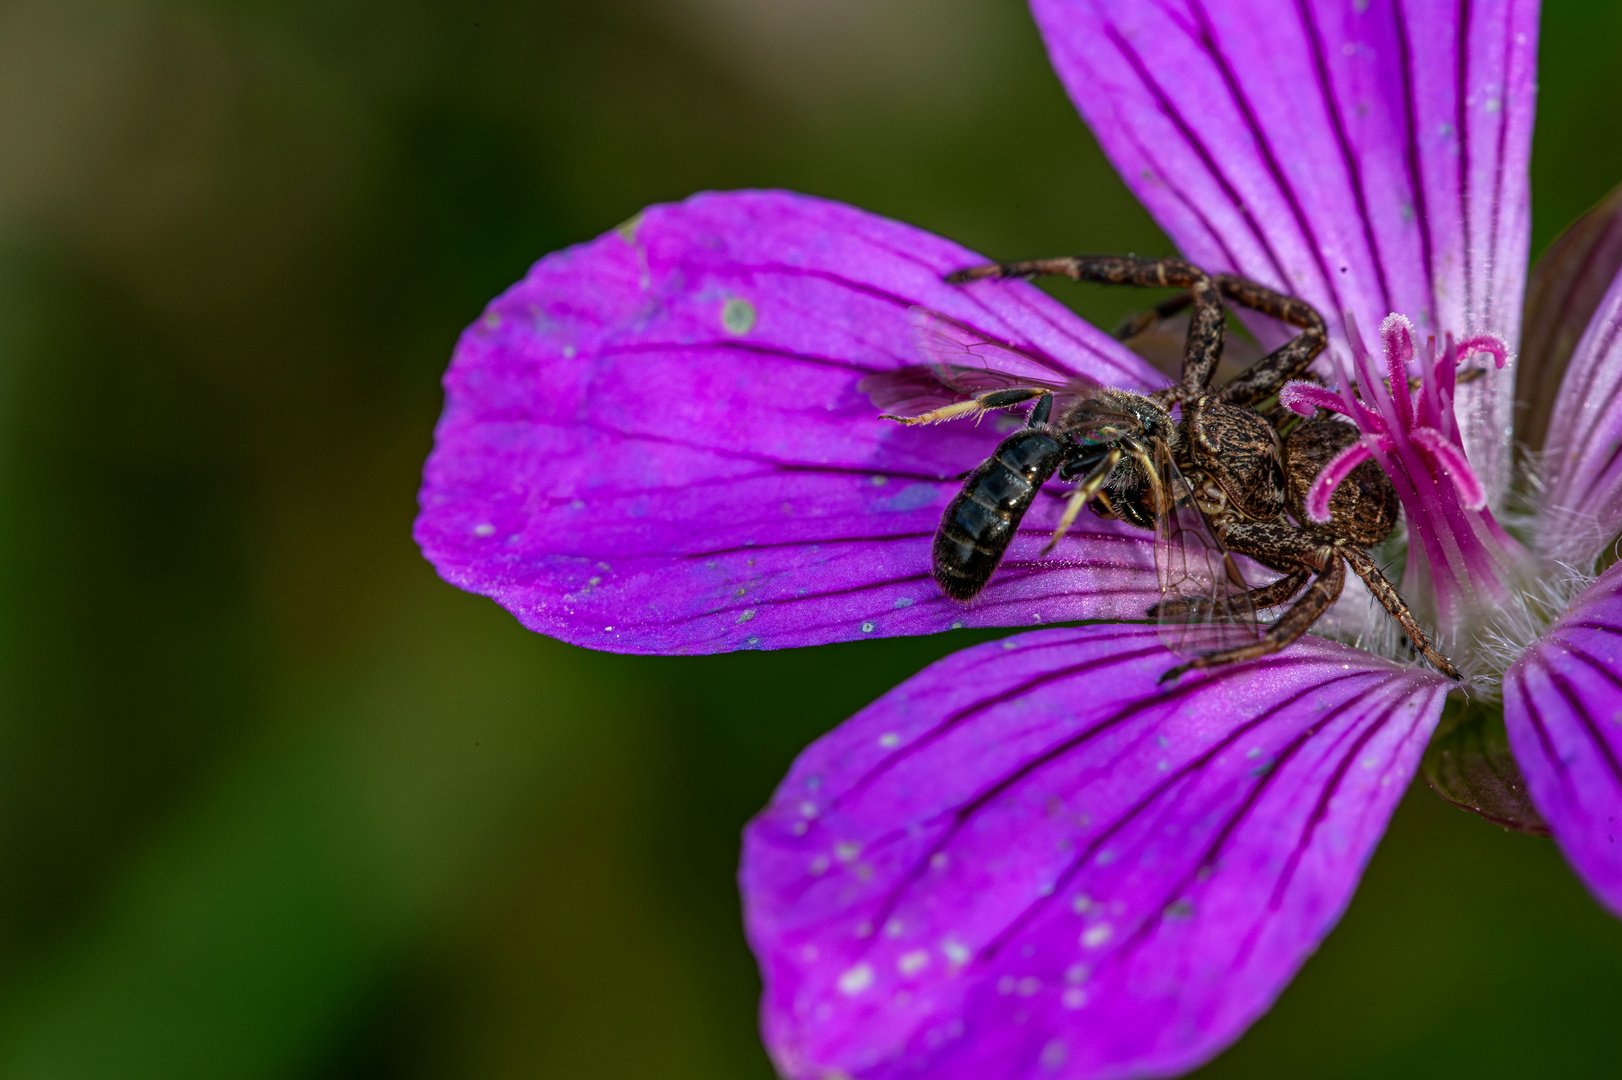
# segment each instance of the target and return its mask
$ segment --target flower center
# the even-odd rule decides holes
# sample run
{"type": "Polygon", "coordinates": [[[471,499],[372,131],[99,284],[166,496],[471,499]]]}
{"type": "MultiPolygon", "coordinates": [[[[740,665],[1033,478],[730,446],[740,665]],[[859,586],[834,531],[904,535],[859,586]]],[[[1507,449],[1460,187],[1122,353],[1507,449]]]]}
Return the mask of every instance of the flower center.
{"type": "MultiPolygon", "coordinates": [[[[1336,357],[1340,383],[1338,392],[1307,382],[1290,382],[1279,395],[1282,405],[1308,417],[1321,407],[1347,417],[1357,426],[1363,437],[1329,462],[1310,487],[1305,508],[1308,517],[1321,524],[1330,520],[1329,497],[1354,468],[1372,458],[1387,472],[1404,507],[1409,539],[1403,591],[1418,612],[1433,619],[1443,651],[1470,654],[1484,634],[1502,635],[1508,630],[1495,615],[1518,606],[1529,557],[1524,548],[1504,531],[1487,506],[1487,489],[1466,456],[1453,404],[1459,364],[1476,354],[1488,354],[1501,370],[1510,356],[1507,344],[1494,334],[1477,335],[1456,342],[1450,333],[1440,351],[1433,336],[1422,351],[1416,348],[1413,325],[1406,317],[1393,313],[1382,323],[1383,366],[1366,348],[1352,318],[1346,317],[1352,360],[1336,357]]],[[[1471,663],[1471,655],[1453,656],[1456,662],[1471,663]]]]}

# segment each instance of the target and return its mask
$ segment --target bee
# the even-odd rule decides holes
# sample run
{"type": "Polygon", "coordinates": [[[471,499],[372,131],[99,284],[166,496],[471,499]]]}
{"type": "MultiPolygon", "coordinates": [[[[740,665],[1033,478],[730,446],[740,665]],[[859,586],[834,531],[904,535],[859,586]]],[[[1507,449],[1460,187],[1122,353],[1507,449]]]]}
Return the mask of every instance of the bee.
{"type": "Polygon", "coordinates": [[[911,425],[948,421],[1033,403],[1027,422],[970,473],[945,510],[932,547],[932,574],[946,595],[966,602],[987,585],[1042,486],[1054,478],[1076,485],[1044,554],[1052,550],[1084,508],[1153,532],[1161,600],[1145,614],[1157,621],[1166,644],[1188,660],[1162,678],[1266,655],[1290,645],[1339,599],[1348,567],[1364,581],[1422,658],[1455,679],[1460,673],[1437,649],[1367,550],[1392,535],[1400,506],[1391,482],[1372,460],[1355,469],[1330,498],[1331,521],[1315,524],[1303,512],[1307,490],[1330,460],[1359,437],[1355,427],[1324,415],[1283,426],[1291,417],[1284,409],[1258,410],[1291,379],[1300,377],[1328,343],[1323,319],[1309,304],[1237,276],[1207,273],[1180,259],[1085,256],[976,266],[947,276],[951,283],[1058,275],[1080,280],[1184,289],[1151,315],[1157,317],[1190,309],[1179,383],[1147,396],[1066,378],[1052,366],[936,313],[914,309],[912,338],[926,364],[868,377],[861,386],[889,420],[911,425]],[[1283,321],[1300,333],[1216,389],[1211,384],[1225,342],[1226,300],[1283,321]],[[1281,576],[1257,588],[1248,585],[1233,554],[1238,553],[1281,576]],[[1265,627],[1255,613],[1288,604],[1288,608],[1265,627]]]}

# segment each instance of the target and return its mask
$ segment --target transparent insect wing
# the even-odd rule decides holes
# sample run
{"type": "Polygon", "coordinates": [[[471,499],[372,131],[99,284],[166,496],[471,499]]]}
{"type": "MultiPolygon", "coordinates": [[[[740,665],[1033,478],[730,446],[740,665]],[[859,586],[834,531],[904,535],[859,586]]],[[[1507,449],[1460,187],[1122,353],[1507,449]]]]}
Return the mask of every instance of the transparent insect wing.
{"type": "Polygon", "coordinates": [[[1114,405],[1110,396],[1106,395],[1084,397],[1081,406],[1065,414],[1064,425],[1066,430],[1079,438],[1096,443],[1112,443],[1124,437],[1141,431],[1143,425],[1139,419],[1114,405]]]}
{"type": "Polygon", "coordinates": [[[1262,632],[1248,594],[1251,588],[1231,553],[1222,545],[1195,500],[1191,484],[1177,467],[1167,446],[1158,443],[1154,449],[1160,490],[1151,494],[1157,501],[1155,555],[1161,598],[1156,618],[1161,639],[1175,653],[1186,658],[1255,642],[1262,632]]]}
{"type": "Polygon", "coordinates": [[[1060,410],[1096,386],[1090,381],[1069,375],[1051,364],[929,309],[914,306],[908,314],[913,345],[923,363],[874,373],[863,378],[857,387],[882,411],[903,416],[915,416],[996,390],[1030,387],[1054,391],[1056,408],[1060,410]]]}

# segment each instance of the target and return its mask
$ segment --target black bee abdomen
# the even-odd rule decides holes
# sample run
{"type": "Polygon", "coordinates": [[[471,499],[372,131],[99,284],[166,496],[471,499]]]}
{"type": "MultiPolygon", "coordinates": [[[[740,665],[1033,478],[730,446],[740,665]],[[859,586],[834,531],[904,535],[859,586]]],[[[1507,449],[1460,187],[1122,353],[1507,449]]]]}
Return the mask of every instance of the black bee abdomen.
{"type": "Polygon", "coordinates": [[[945,594],[959,600],[969,600],[983,588],[1003,556],[1021,520],[1042,485],[1054,474],[1065,453],[1064,446],[1044,428],[1025,428],[1007,437],[993,455],[966,478],[963,489],[946,508],[933,544],[933,575],[945,594]]]}

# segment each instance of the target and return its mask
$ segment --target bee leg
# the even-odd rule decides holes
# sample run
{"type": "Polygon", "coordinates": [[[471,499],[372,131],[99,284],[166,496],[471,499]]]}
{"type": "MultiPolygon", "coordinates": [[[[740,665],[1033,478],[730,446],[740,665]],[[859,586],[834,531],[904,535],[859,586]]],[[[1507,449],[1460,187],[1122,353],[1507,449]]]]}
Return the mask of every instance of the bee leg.
{"type": "Polygon", "coordinates": [[[1027,423],[1027,427],[1034,427],[1047,424],[1051,415],[1054,401],[1052,393],[1044,392],[1030,412],[1027,423]]]}
{"type": "Polygon", "coordinates": [[[1148,618],[1170,618],[1191,617],[1196,619],[1208,617],[1225,618],[1249,609],[1258,611],[1281,605],[1296,595],[1306,583],[1311,571],[1300,569],[1292,572],[1270,583],[1251,590],[1240,597],[1212,605],[1210,601],[1200,598],[1180,598],[1164,601],[1151,607],[1147,612],[1148,618]]]}
{"type": "Polygon", "coordinates": [[[1039,555],[1045,556],[1051,552],[1073,525],[1082,508],[1097,495],[1123,456],[1123,450],[1113,446],[1081,483],[1069,499],[1065,510],[1050,540],[1039,555]]]}
{"type": "Polygon", "coordinates": [[[1191,669],[1207,668],[1253,659],[1279,651],[1291,644],[1306,632],[1337,600],[1345,583],[1345,561],[1331,551],[1308,590],[1255,643],[1200,656],[1189,662],[1167,671],[1158,681],[1163,684],[1174,680],[1191,669]]]}
{"type": "Polygon", "coordinates": [[[1120,498],[1112,497],[1108,491],[1101,491],[1093,507],[1094,513],[1103,518],[1123,521],[1136,527],[1152,532],[1157,527],[1154,518],[1142,504],[1128,495],[1120,498]]]}
{"type": "Polygon", "coordinates": [[[1417,651],[1438,671],[1454,679],[1459,679],[1463,676],[1452,663],[1438,651],[1413,616],[1406,602],[1383,574],[1373,559],[1364,551],[1351,545],[1343,545],[1340,553],[1368,587],[1370,592],[1400,626],[1417,651]]]}
{"type": "Polygon", "coordinates": [[[1223,348],[1226,316],[1221,294],[1212,276],[1179,258],[1146,259],[1129,256],[1076,256],[990,264],[965,269],[945,276],[948,283],[959,284],[990,278],[1028,279],[1045,276],[1066,276],[1075,280],[1154,287],[1172,287],[1189,290],[1193,309],[1185,345],[1181,385],[1166,393],[1171,398],[1193,398],[1207,391],[1223,348]]]}
{"type": "MultiPolygon", "coordinates": [[[[881,414],[880,419],[891,420],[906,425],[912,425],[936,423],[964,416],[977,416],[988,411],[1012,407],[1046,396],[1051,403],[1051,392],[1038,388],[1015,388],[987,392],[965,402],[959,402],[913,417],[906,417],[890,414],[881,414]]],[[[1036,408],[1042,409],[1040,402],[1036,408]]]]}
{"type": "Polygon", "coordinates": [[[1253,405],[1272,396],[1288,381],[1301,375],[1326,346],[1327,334],[1323,319],[1312,306],[1298,299],[1267,288],[1247,279],[1219,273],[1214,279],[1222,295],[1240,305],[1273,317],[1300,329],[1300,334],[1235,377],[1222,388],[1221,395],[1228,402],[1241,405],[1253,405]]]}

